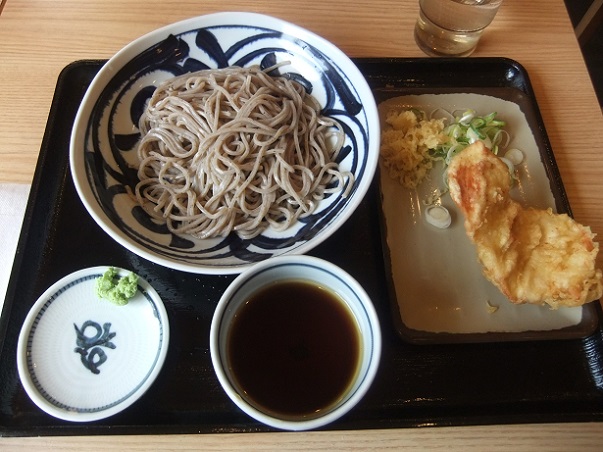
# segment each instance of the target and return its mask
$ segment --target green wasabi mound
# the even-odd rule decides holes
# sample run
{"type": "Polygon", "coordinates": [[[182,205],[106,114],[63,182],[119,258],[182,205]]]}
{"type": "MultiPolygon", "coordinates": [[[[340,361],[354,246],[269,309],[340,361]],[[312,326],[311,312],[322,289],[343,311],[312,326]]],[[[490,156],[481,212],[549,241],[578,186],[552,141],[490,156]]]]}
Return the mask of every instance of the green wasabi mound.
{"type": "Polygon", "coordinates": [[[130,298],[132,298],[136,293],[138,289],[138,276],[131,272],[123,277],[118,277],[118,272],[116,268],[110,267],[101,277],[96,280],[96,291],[98,296],[102,299],[106,299],[117,305],[122,306],[127,304],[130,298]]]}

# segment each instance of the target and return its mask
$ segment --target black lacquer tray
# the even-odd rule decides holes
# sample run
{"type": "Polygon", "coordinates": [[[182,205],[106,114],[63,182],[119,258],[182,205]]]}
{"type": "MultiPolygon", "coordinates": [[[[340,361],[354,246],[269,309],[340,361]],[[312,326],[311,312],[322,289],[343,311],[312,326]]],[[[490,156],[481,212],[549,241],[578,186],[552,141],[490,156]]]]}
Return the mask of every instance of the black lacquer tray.
{"type": "MultiPolygon", "coordinates": [[[[0,436],[249,432],[271,430],[240,412],[223,392],[212,369],[209,348],[209,327],[216,303],[233,276],[205,276],[172,271],[153,264],[122,248],[100,229],[84,209],[74,189],[68,167],[68,151],[72,122],[85,90],[104,61],[78,61],[65,68],[59,78],[37,166],[0,324],[0,436]],[[15,357],[18,334],[27,313],[40,294],[55,281],[77,269],[99,265],[113,265],[134,270],[153,285],[165,302],[170,322],[171,337],[167,360],[156,382],[145,395],[127,410],[104,420],[86,424],[61,421],[42,412],[29,399],[19,381],[15,357]]],[[[583,339],[520,342],[431,345],[416,345],[403,341],[397,333],[391,309],[381,237],[379,195],[376,181],[358,210],[340,230],[310,254],[330,260],[352,274],[370,293],[380,317],[383,334],[383,351],[380,369],[372,388],[358,406],[341,419],[325,428],[333,430],[513,423],[603,421],[603,347],[601,321],[592,335],[583,339]]],[[[495,58],[461,59],[361,59],[356,62],[374,89],[392,82],[414,89],[436,87],[490,87],[513,86],[533,97],[528,79],[520,66],[510,60],[495,58]]],[[[601,319],[601,310],[597,303],[597,317],[601,319]]]]}

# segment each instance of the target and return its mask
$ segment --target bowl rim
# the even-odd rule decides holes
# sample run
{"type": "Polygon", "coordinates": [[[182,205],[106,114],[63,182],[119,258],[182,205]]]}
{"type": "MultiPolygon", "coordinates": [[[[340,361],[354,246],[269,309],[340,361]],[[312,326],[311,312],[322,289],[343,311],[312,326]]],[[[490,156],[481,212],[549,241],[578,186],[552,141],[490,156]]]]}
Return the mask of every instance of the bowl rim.
{"type": "MultiPolygon", "coordinates": [[[[166,33],[178,34],[205,27],[228,25],[236,25],[247,26],[254,23],[259,28],[273,29],[315,45],[319,44],[321,51],[331,58],[336,57],[337,65],[348,77],[352,76],[354,80],[354,89],[363,101],[368,134],[366,140],[369,151],[366,156],[366,164],[363,178],[358,183],[355,194],[338,216],[337,220],[328,224],[315,237],[299,245],[295,249],[285,251],[282,255],[295,255],[302,254],[313,249],[329,237],[347,221],[361,203],[369,189],[377,170],[379,156],[380,126],[376,101],[367,80],[350,58],[340,49],[328,40],[313,32],[285,20],[259,13],[233,11],[235,12],[219,12],[188,18],[151,31],[127,44],[111,57],[93,78],[80,104],[74,121],[69,144],[69,164],[71,176],[80,200],[94,220],[105,232],[121,245],[138,256],[168,268],[198,274],[238,274],[251,266],[254,262],[248,262],[220,265],[190,263],[156,253],[137,243],[120,229],[99,206],[88,180],[88,172],[84,159],[85,153],[82,148],[86,134],[89,118],[95,107],[96,100],[108,81],[132,58],[165,38],[166,33]]],[[[268,258],[276,256],[272,254],[268,258]]]]}
{"type": "Polygon", "coordinates": [[[382,335],[379,317],[370,296],[356,279],[340,267],[328,261],[316,257],[304,255],[290,255],[275,257],[254,265],[237,276],[229,285],[220,299],[215,309],[210,328],[210,353],[213,367],[221,386],[228,396],[241,410],[254,419],[274,428],[293,431],[300,431],[316,429],[331,423],[342,417],[357,405],[371,387],[378,371],[381,359],[382,349],[382,335]],[[222,320],[230,303],[231,297],[242,287],[259,274],[269,270],[273,267],[287,265],[300,265],[313,267],[324,273],[332,273],[342,280],[356,295],[366,315],[367,320],[373,334],[371,336],[372,348],[365,373],[360,384],[349,397],[344,400],[340,405],[320,417],[306,420],[290,420],[280,419],[256,408],[242,398],[232,384],[226,373],[221,359],[220,342],[219,338],[222,326],[222,320]]]}

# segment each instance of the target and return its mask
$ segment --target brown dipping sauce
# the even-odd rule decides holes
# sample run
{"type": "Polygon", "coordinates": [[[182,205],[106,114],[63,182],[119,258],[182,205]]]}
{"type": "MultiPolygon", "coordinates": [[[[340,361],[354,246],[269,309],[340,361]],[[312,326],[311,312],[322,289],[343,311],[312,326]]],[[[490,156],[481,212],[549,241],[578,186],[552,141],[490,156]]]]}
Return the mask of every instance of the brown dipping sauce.
{"type": "Polygon", "coordinates": [[[228,337],[227,351],[231,369],[238,385],[249,402],[261,411],[287,419],[307,419],[318,416],[335,405],[348,390],[358,370],[361,354],[359,329],[352,313],[338,295],[309,281],[292,280],[275,283],[252,295],[236,314],[228,337]]]}

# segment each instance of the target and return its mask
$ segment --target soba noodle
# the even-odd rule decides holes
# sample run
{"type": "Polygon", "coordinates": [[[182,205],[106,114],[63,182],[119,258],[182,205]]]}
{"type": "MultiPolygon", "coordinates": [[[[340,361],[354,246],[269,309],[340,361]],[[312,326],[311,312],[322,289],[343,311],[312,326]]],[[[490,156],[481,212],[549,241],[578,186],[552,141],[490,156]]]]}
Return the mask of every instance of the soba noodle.
{"type": "Polygon", "coordinates": [[[232,68],[200,71],[169,79],[157,88],[140,120],[139,126],[142,137],[138,149],[139,167],[136,194],[139,203],[152,217],[166,222],[171,232],[203,238],[224,236],[233,231],[245,238],[255,237],[268,227],[283,231],[300,218],[313,212],[326,193],[341,191],[353,184],[353,174],[340,172],[335,160],[344,140],[342,127],[338,122],[320,115],[318,102],[298,83],[284,77],[272,77],[258,67],[232,68]]]}

